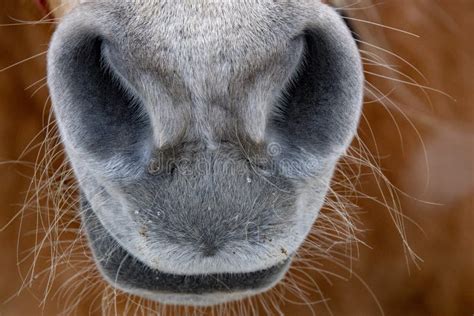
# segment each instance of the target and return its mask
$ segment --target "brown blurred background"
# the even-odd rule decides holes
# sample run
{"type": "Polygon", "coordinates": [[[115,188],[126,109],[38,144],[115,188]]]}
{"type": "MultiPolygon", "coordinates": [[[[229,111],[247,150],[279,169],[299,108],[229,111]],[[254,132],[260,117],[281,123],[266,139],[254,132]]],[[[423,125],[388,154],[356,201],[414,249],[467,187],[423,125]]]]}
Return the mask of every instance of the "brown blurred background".
{"type": "MultiPolygon", "coordinates": [[[[353,20],[353,24],[361,39],[372,44],[363,44],[369,90],[359,136],[379,163],[384,176],[399,190],[400,208],[409,219],[404,221],[408,244],[421,259],[418,269],[408,255],[383,199],[389,192],[387,185],[378,186],[381,176],[375,176],[370,168],[362,167],[353,200],[360,207],[356,211],[362,232],[358,237],[367,244],[361,244],[355,259],[344,263],[348,269],[312,258],[313,264],[345,278],[329,277],[329,282],[318,273],[308,272],[321,289],[326,301],[310,307],[287,300],[281,304],[281,313],[288,315],[381,315],[377,301],[386,315],[474,315],[474,218],[473,213],[474,171],[473,165],[474,151],[474,42],[471,37],[474,30],[474,2],[470,0],[388,0],[374,4],[367,0],[346,9],[352,18],[365,19],[411,32],[417,36],[353,20]],[[407,76],[429,88],[422,91],[407,76]],[[385,50],[377,49],[372,45],[382,46],[385,50]],[[401,56],[395,57],[385,49],[401,56]]],[[[33,174],[38,152],[37,145],[45,134],[39,134],[37,141],[30,142],[44,127],[49,108],[47,87],[43,87],[45,72],[45,54],[54,24],[35,24],[23,22],[14,26],[19,21],[38,21],[43,15],[29,0],[1,0],[0,12],[0,70],[32,56],[37,57],[0,72],[0,230],[0,271],[0,316],[58,315],[64,309],[61,300],[52,295],[40,307],[44,286],[40,280],[16,295],[22,283],[17,266],[17,253],[21,256],[36,243],[31,234],[37,226],[37,217],[31,214],[11,221],[21,208],[33,174]],[[23,156],[25,148],[32,148],[23,156]]],[[[77,315],[101,314],[100,310],[90,310],[91,298],[79,302],[77,315]]],[[[69,278],[59,273],[56,289],[69,278]]],[[[321,300],[320,294],[310,292],[311,300],[321,300]]],[[[397,200],[389,196],[388,205],[397,200]]],[[[259,314],[268,314],[262,306],[259,314]]],[[[355,141],[354,150],[361,147],[355,141]]]]}

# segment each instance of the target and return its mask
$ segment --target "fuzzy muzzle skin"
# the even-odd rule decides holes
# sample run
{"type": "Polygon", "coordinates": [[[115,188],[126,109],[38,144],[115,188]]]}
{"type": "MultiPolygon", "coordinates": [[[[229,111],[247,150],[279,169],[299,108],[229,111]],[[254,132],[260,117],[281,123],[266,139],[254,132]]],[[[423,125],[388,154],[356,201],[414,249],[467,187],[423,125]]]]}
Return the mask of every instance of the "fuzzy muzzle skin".
{"type": "Polygon", "coordinates": [[[165,273],[149,267],[120,246],[117,242],[107,231],[100,222],[83,194],[81,194],[81,212],[87,235],[97,264],[104,278],[117,287],[131,293],[136,293],[151,299],[171,304],[189,304],[190,300],[195,305],[212,305],[253,295],[263,292],[271,288],[284,276],[292,261],[292,256],[273,266],[263,270],[247,273],[231,273],[188,275],[184,275],[165,273]]]}

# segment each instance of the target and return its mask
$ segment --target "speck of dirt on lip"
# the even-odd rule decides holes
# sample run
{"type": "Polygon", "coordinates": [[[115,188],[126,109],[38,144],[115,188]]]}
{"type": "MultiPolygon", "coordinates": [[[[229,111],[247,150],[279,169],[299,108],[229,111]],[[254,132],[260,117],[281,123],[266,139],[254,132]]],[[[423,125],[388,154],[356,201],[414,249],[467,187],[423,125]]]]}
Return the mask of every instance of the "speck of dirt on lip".
{"type": "Polygon", "coordinates": [[[147,227],[143,226],[141,228],[140,226],[139,233],[140,235],[144,237],[147,237],[147,233],[148,231],[147,227]]]}

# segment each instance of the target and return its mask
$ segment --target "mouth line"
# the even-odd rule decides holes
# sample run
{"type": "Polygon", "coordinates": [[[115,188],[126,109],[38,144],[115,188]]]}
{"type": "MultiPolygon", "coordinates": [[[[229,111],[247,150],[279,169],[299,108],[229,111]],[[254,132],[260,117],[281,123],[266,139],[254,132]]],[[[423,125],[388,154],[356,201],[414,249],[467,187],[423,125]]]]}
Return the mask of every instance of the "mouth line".
{"type": "Polygon", "coordinates": [[[292,256],[269,268],[247,273],[231,273],[182,275],[165,273],[150,267],[133,256],[128,251],[121,247],[102,225],[86,199],[82,195],[81,202],[81,212],[87,235],[97,266],[105,279],[114,286],[132,294],[148,293],[145,296],[167,296],[172,295],[196,297],[212,294],[234,295],[240,293],[260,293],[270,288],[282,278],[291,264],[292,256]]]}

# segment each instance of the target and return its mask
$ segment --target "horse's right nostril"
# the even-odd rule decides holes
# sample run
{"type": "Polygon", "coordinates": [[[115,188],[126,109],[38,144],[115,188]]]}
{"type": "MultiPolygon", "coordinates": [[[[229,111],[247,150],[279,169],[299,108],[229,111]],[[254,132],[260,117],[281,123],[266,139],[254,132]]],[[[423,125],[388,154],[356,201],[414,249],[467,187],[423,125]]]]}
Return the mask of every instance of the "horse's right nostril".
{"type": "Polygon", "coordinates": [[[92,33],[76,31],[66,27],[63,34],[57,35],[51,46],[49,61],[49,83],[55,111],[59,126],[63,135],[68,139],[68,145],[87,155],[103,160],[126,153],[134,160],[142,158],[136,153],[143,152],[144,141],[151,132],[147,118],[142,113],[142,104],[129,88],[124,85],[119,75],[103,53],[105,39],[92,33]]]}

